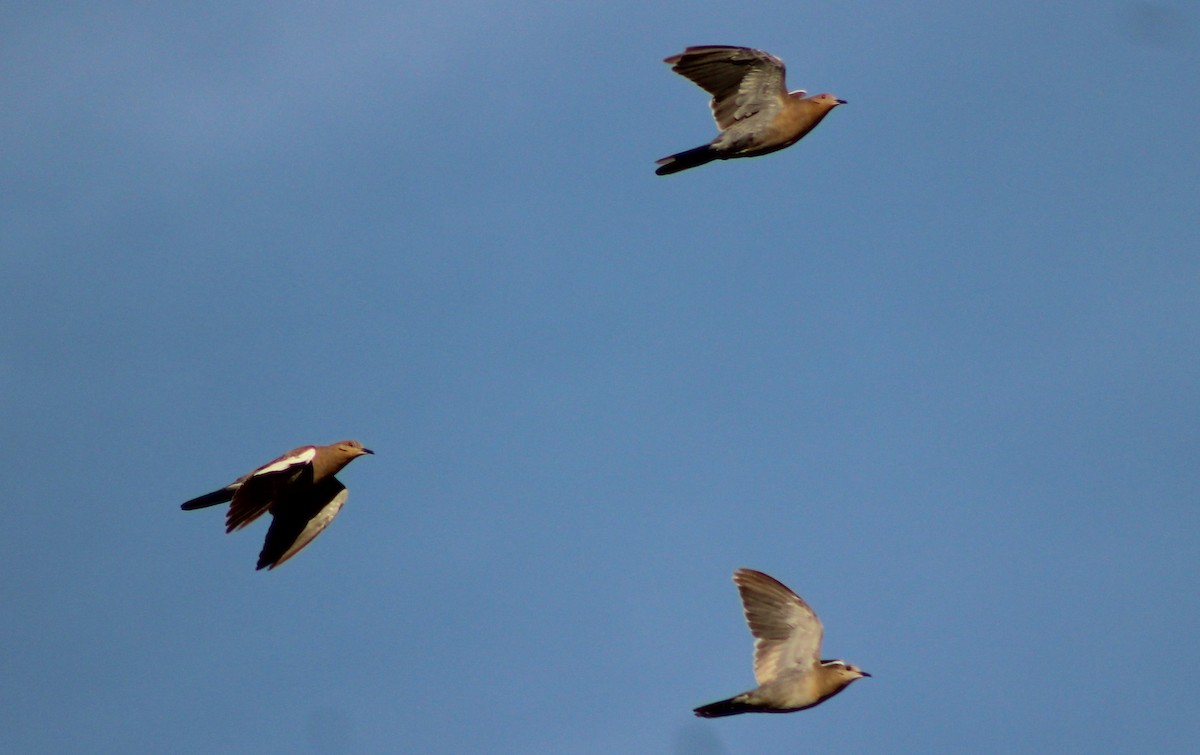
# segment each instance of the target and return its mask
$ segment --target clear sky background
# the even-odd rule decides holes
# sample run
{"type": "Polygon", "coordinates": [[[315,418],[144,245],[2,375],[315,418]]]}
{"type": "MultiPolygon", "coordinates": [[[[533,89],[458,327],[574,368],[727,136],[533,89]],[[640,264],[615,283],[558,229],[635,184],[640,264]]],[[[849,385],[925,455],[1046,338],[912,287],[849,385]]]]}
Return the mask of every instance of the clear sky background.
{"type": "Polygon", "coordinates": [[[379,753],[1193,752],[1200,735],[1200,581],[1200,12],[1192,2],[824,3],[437,2],[247,3],[188,10],[130,3],[8,3],[0,8],[0,394],[8,492],[0,538],[0,751],[379,753]],[[793,149],[656,178],[654,159],[704,143],[715,133],[703,92],[659,61],[690,44],[760,46],[788,62],[790,86],[849,99],[793,149]],[[810,601],[826,624],[825,657],[844,658],[875,674],[818,708],[793,715],[696,720],[690,709],[752,687],[751,643],[729,575],[741,565],[770,572],[810,601]],[[253,570],[266,523],[225,536],[222,509],[183,513],[177,507],[298,445],[356,437],[377,452],[340,473],[352,495],[338,520],[302,554],[272,573],[253,570]]]}

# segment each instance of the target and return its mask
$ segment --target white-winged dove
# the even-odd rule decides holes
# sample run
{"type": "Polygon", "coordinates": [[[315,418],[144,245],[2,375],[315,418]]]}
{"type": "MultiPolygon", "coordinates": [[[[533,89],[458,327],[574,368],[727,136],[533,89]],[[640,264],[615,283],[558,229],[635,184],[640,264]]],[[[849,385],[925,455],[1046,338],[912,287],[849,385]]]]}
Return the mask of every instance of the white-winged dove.
{"type": "Polygon", "coordinates": [[[847,102],[825,92],[806,99],[804,90],[788,92],[785,83],[785,67],[782,60],[766,52],[750,48],[730,46],[692,46],[681,53],[665,59],[674,71],[691,80],[712,95],[710,105],[714,118],[721,133],[709,144],[659,159],[656,174],[667,175],[703,165],[714,160],[758,156],[788,147],[810,132],[832,109],[847,102]]]}
{"type": "Polygon", "coordinates": [[[334,475],[358,456],[375,453],[354,440],[346,440],[324,446],[303,446],[293,450],[243,476],[225,487],[183,503],[182,510],[191,510],[231,502],[226,519],[226,533],[244,527],[269,510],[272,519],[256,569],[277,567],[309,544],[337,516],[349,493],[334,475]]]}
{"type": "Polygon", "coordinates": [[[784,713],[810,708],[835,695],[855,680],[871,675],[841,660],[821,660],[819,656],[823,630],[821,622],[805,601],[781,583],[766,574],[748,569],[738,569],[732,577],[739,590],[748,626],[755,640],[754,671],[759,687],[727,699],[694,709],[696,716],[712,718],[751,712],[784,713]]]}

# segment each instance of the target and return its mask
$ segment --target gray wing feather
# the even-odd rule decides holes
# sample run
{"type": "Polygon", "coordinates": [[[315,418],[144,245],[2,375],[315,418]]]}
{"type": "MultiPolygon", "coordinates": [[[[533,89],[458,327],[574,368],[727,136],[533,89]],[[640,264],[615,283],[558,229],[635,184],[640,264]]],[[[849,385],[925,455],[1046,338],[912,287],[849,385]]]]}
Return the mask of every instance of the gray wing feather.
{"type": "Polygon", "coordinates": [[[665,60],[673,65],[673,70],[691,80],[713,96],[710,104],[716,124],[724,131],[737,122],[762,112],[775,112],[780,108],[787,93],[785,85],[785,66],[780,59],[763,51],[741,47],[717,46],[688,47],[683,53],[665,60]]]}
{"type": "Polygon", "coordinates": [[[766,574],[748,569],[738,569],[733,578],[740,593],[748,626],[755,639],[754,673],[759,685],[767,684],[783,674],[795,671],[806,672],[818,663],[823,630],[820,620],[805,601],[784,585],[766,574]]]}

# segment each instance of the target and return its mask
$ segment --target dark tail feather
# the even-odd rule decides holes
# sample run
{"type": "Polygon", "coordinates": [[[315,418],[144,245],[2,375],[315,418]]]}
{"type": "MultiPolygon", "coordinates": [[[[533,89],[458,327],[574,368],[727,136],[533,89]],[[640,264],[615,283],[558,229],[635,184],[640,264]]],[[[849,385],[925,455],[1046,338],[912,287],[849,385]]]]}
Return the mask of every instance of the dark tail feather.
{"type": "Polygon", "coordinates": [[[675,154],[661,159],[656,162],[660,167],[656,171],[657,175],[668,175],[706,164],[719,158],[720,154],[709,145],[706,145],[675,154]]]}
{"type": "Polygon", "coordinates": [[[228,488],[223,488],[190,500],[181,505],[181,509],[186,510],[193,510],[211,506],[231,501],[235,490],[228,488]]]}
{"type": "Polygon", "coordinates": [[[710,718],[729,716],[756,711],[758,707],[744,702],[738,702],[736,697],[706,705],[694,709],[695,716],[710,718]]]}

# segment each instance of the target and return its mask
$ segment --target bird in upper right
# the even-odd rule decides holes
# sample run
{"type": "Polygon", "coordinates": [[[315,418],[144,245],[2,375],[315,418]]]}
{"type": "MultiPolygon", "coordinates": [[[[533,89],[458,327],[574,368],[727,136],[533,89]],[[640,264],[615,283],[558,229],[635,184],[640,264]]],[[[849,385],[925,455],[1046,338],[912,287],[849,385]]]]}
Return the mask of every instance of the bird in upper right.
{"type": "Polygon", "coordinates": [[[755,640],[754,672],[759,686],[730,698],[693,709],[697,716],[711,718],[748,713],[786,713],[810,708],[837,694],[854,681],[871,675],[842,660],[820,660],[823,627],[816,614],[803,599],[777,580],[761,572],[742,568],[734,573],[733,579],[739,591],[749,629],[755,640]]]}
{"type": "Polygon", "coordinates": [[[784,61],[766,52],[752,48],[714,45],[689,47],[683,52],[665,59],[675,72],[689,79],[712,95],[710,106],[720,134],[708,144],[657,160],[656,175],[667,175],[703,165],[715,160],[757,156],[784,149],[808,134],[834,108],[847,102],[827,92],[806,98],[804,90],[786,91],[784,61]]]}

